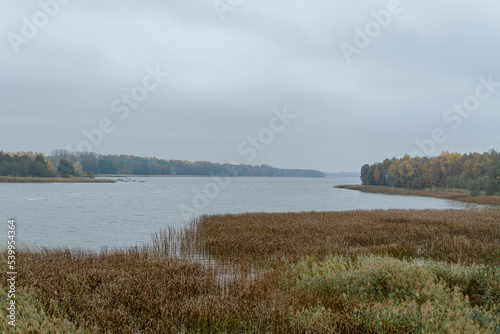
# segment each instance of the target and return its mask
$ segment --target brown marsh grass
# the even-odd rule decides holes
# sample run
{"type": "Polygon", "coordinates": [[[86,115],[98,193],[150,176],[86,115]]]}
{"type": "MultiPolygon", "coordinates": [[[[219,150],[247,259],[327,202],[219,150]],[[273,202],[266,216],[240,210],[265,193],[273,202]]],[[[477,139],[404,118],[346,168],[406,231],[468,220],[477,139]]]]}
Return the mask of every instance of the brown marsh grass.
{"type": "MultiPolygon", "coordinates": [[[[183,230],[168,229],[154,236],[151,244],[143,247],[101,251],[97,253],[64,249],[25,250],[17,254],[18,287],[20,292],[19,325],[15,333],[420,333],[494,333],[500,331],[500,262],[488,256],[495,253],[495,233],[499,230],[500,210],[468,211],[419,211],[392,210],[361,212],[220,215],[202,217],[183,230]]],[[[4,296],[6,268],[2,268],[0,305],[2,317],[0,332],[10,333],[4,321],[6,300],[4,296]]]]}
{"type": "Polygon", "coordinates": [[[341,185],[335,187],[337,188],[362,191],[363,192],[373,193],[390,194],[411,196],[430,197],[445,199],[450,200],[455,200],[469,203],[473,203],[483,205],[500,206],[500,196],[470,196],[469,191],[461,189],[428,189],[422,190],[398,188],[393,187],[381,186],[359,185],[341,185]]]}
{"type": "Polygon", "coordinates": [[[271,257],[280,257],[295,258],[308,255],[322,258],[329,254],[347,255],[370,254],[386,254],[396,257],[420,257],[465,264],[480,263],[496,248],[495,233],[500,232],[500,210],[378,210],[374,211],[279,213],[253,213],[238,215],[219,215],[202,217],[197,227],[197,239],[203,241],[203,247],[210,253],[222,259],[242,259],[265,260],[271,257]]]}
{"type": "MultiPolygon", "coordinates": [[[[131,332],[137,328],[147,328],[149,333],[160,333],[167,329],[180,330],[188,312],[194,312],[200,301],[207,301],[220,298],[215,271],[205,268],[202,264],[153,255],[141,249],[103,251],[99,254],[66,250],[40,250],[36,252],[23,252],[18,255],[18,285],[33,288],[48,317],[64,318],[92,332],[114,332],[118,333],[131,332]]],[[[200,315],[191,321],[203,321],[200,315]]]]}

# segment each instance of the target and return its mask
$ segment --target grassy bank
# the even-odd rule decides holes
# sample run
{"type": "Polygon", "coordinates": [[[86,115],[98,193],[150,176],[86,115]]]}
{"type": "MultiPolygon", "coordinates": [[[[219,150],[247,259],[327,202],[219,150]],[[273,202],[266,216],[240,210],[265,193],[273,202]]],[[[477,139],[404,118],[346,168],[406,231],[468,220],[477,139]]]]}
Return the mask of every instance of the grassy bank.
{"type": "Polygon", "coordinates": [[[61,178],[55,177],[51,178],[39,177],[22,177],[4,176],[0,176],[0,183],[113,183],[117,181],[109,179],[96,179],[81,177],[61,178]]]}
{"type": "MultiPolygon", "coordinates": [[[[361,212],[221,215],[202,217],[184,230],[168,230],[155,235],[150,246],[92,253],[74,250],[43,250],[23,251],[17,255],[18,286],[20,290],[18,333],[38,332],[57,333],[401,333],[494,333],[500,331],[500,266],[495,235],[500,226],[500,209],[478,211],[416,211],[398,210],[361,212]],[[192,259],[211,258],[215,265],[192,259]]],[[[2,268],[0,307],[3,321],[6,310],[6,268],[2,268]]],[[[1,333],[8,332],[5,322],[0,324],[1,333]]]]}
{"type": "Polygon", "coordinates": [[[382,186],[356,185],[340,185],[335,187],[337,188],[346,189],[372,193],[391,194],[413,196],[430,197],[453,200],[484,205],[500,205],[500,196],[477,196],[475,197],[471,196],[467,190],[455,189],[450,190],[436,189],[415,190],[382,186]]]}

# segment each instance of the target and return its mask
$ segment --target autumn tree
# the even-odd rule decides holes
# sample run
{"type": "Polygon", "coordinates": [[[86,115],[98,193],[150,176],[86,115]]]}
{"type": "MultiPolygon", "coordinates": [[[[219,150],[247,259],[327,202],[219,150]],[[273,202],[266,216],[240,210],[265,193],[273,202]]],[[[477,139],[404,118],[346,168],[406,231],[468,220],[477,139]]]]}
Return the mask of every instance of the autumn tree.
{"type": "Polygon", "coordinates": [[[478,153],[462,154],[444,151],[437,157],[417,157],[411,158],[408,154],[401,158],[386,159],[381,163],[371,165],[365,164],[361,169],[361,179],[363,184],[374,185],[385,185],[395,187],[422,189],[427,188],[457,188],[470,190],[472,195],[491,195],[500,194],[500,156],[497,151],[491,150],[482,154],[478,153]]]}
{"type": "Polygon", "coordinates": [[[48,176],[50,177],[54,177],[55,175],[55,173],[53,165],[50,159],[47,160],[47,164],[48,176]]]}
{"type": "Polygon", "coordinates": [[[80,161],[76,161],[73,165],[74,171],[74,175],[78,176],[82,176],[84,174],[83,172],[82,163],[81,165],[80,161]]]}
{"type": "Polygon", "coordinates": [[[374,172],[374,179],[375,183],[380,184],[381,174],[380,176],[380,171],[378,166],[376,166],[374,172]]]}

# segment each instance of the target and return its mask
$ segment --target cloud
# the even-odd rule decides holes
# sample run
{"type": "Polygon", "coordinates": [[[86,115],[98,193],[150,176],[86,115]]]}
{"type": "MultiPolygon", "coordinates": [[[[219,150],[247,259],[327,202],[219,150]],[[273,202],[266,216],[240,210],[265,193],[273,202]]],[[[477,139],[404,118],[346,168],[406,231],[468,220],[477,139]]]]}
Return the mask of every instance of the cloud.
{"type": "MultiPolygon", "coordinates": [[[[255,161],[285,167],[315,168],[327,171],[358,170],[360,165],[416,150],[414,140],[425,138],[435,127],[447,127],[442,118],[445,109],[462,100],[473,91],[479,77],[491,74],[500,81],[500,66],[497,60],[500,48],[496,33],[500,27],[496,14],[500,5],[492,0],[479,3],[431,2],[401,0],[402,10],[348,65],[339,46],[342,42],[353,43],[356,27],[364,28],[373,18],[371,12],[386,9],[389,1],[319,1],[314,3],[278,1],[244,1],[220,21],[211,1],[161,2],[111,1],[100,3],[70,1],[26,44],[20,45],[20,53],[14,53],[7,37],[10,32],[21,33],[24,17],[31,19],[41,8],[39,4],[9,0],[0,4],[5,19],[0,31],[0,52],[4,60],[0,63],[0,140],[5,151],[34,150],[49,153],[52,149],[76,145],[82,138],[82,130],[96,127],[101,119],[115,117],[109,105],[120,95],[128,92],[143,79],[146,67],[158,64],[172,75],[123,122],[116,121],[116,131],[108,135],[95,151],[103,153],[128,153],[166,158],[225,162],[238,157],[237,145],[269,123],[273,109],[285,106],[299,116],[255,161]]],[[[493,147],[500,137],[491,126],[499,123],[500,90],[456,131],[450,131],[448,141],[439,146],[440,150],[477,151],[493,147]]]]}

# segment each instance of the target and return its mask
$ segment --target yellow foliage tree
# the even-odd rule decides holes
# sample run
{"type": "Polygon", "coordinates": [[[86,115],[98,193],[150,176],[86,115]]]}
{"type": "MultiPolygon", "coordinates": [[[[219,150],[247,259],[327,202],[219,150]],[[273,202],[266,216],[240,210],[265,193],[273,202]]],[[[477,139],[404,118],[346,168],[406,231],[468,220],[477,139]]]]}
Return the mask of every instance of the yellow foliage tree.
{"type": "Polygon", "coordinates": [[[47,162],[47,166],[49,174],[49,176],[54,176],[55,172],[54,171],[53,165],[50,159],[47,162]]]}
{"type": "Polygon", "coordinates": [[[78,161],[77,160],[74,164],[74,168],[75,174],[76,176],[80,176],[83,175],[83,169],[81,163],[78,161]]]}
{"type": "Polygon", "coordinates": [[[375,168],[374,175],[375,182],[379,183],[380,179],[380,171],[378,166],[375,168]]]}

